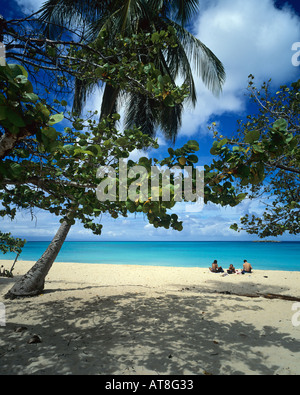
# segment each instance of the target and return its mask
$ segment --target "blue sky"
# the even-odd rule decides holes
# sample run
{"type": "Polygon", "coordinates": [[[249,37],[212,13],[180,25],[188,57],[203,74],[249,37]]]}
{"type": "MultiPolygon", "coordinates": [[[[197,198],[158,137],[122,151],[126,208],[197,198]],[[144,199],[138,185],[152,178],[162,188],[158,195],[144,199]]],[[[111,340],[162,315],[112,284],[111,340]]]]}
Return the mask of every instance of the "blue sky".
{"type": "MultiPolygon", "coordinates": [[[[223,135],[230,136],[236,129],[236,122],[248,114],[250,109],[245,93],[249,74],[253,74],[258,85],[272,78],[275,90],[281,84],[289,83],[300,77],[300,68],[292,65],[292,44],[300,41],[300,1],[246,0],[204,0],[199,14],[191,27],[193,33],[211,49],[222,61],[226,70],[227,78],[222,95],[218,98],[214,97],[203,85],[200,79],[196,78],[198,97],[196,108],[185,108],[182,127],[175,146],[180,146],[190,139],[197,139],[201,147],[199,164],[203,165],[211,160],[210,149],[213,140],[207,126],[215,121],[223,135]]],[[[229,229],[230,225],[247,213],[260,213],[264,205],[259,201],[245,201],[237,208],[221,208],[215,205],[208,205],[200,213],[189,213],[185,211],[185,205],[178,204],[174,210],[184,222],[184,230],[180,232],[156,229],[142,216],[133,216],[116,220],[103,216],[102,221],[104,226],[101,238],[94,236],[79,223],[72,227],[68,240],[179,240],[252,240],[258,238],[244,233],[237,233],[229,229]]],[[[23,212],[19,213],[15,221],[3,220],[0,226],[2,231],[9,231],[15,236],[24,237],[28,240],[51,240],[59,226],[59,219],[48,213],[36,210],[34,222],[29,213],[23,212]]],[[[0,13],[8,17],[19,7],[25,12],[36,11],[44,0],[14,0],[8,3],[0,0],[0,13]]],[[[101,92],[96,92],[87,102],[86,110],[100,109],[101,92]]],[[[163,156],[171,144],[158,135],[160,148],[155,157],[163,156]]],[[[291,240],[300,241],[300,237],[283,236],[282,240],[291,240]]],[[[135,152],[133,157],[145,156],[145,153],[135,152]]]]}

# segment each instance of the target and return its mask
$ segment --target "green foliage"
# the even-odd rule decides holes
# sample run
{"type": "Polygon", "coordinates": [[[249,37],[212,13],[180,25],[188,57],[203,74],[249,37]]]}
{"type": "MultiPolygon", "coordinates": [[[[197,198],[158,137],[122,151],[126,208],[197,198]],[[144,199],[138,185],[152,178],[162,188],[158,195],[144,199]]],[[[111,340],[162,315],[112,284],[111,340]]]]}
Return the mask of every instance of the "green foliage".
{"type": "MultiPolygon", "coordinates": [[[[9,64],[5,66],[0,66],[0,119],[2,131],[2,137],[0,151],[0,158],[5,157],[17,142],[22,140],[26,137],[36,135],[40,140],[44,134],[47,139],[51,133],[53,138],[53,131],[51,132],[48,125],[51,125],[62,120],[63,114],[55,114],[51,115],[50,107],[46,105],[44,101],[39,99],[37,95],[33,93],[33,87],[31,83],[28,79],[28,73],[23,67],[15,64],[9,64]]],[[[5,166],[0,166],[0,174],[7,176],[20,172],[16,165],[9,166],[8,161],[5,166]]]]}
{"type": "MultiPolygon", "coordinates": [[[[99,183],[96,173],[99,166],[110,165],[116,170],[118,184],[119,172],[119,159],[127,158],[134,149],[158,148],[157,142],[137,128],[129,129],[122,133],[115,128],[115,120],[120,117],[116,114],[97,123],[92,115],[89,119],[73,118],[70,112],[65,118],[70,124],[62,130],[55,129],[56,123],[62,119],[62,114],[38,98],[34,103],[22,102],[22,86],[18,85],[15,94],[19,97],[18,110],[25,125],[20,131],[10,150],[6,152],[0,165],[0,180],[1,186],[0,197],[3,208],[0,215],[15,218],[16,208],[32,210],[36,207],[50,212],[61,217],[61,222],[67,219],[69,211],[73,213],[73,223],[78,219],[87,228],[99,235],[102,229],[101,217],[105,212],[115,218],[122,216],[126,217],[130,213],[144,213],[154,227],[172,228],[178,231],[183,230],[183,225],[176,215],[169,215],[167,211],[176,205],[176,189],[170,185],[170,200],[163,201],[163,186],[159,185],[158,201],[153,200],[150,187],[147,201],[109,201],[101,202],[97,199],[95,191],[99,183]],[[28,126],[27,121],[30,126],[30,133],[23,135],[28,126]]],[[[137,163],[131,160],[127,161],[128,171],[137,164],[143,165],[150,172],[153,165],[165,166],[168,168],[190,166],[193,170],[199,158],[195,154],[199,149],[199,143],[193,139],[177,150],[169,149],[169,156],[160,161],[153,159],[141,158],[137,163]]],[[[206,195],[206,200],[219,200],[221,195],[223,205],[227,204],[236,205],[242,196],[236,196],[232,188],[225,190],[213,187],[211,192],[206,195]]],[[[7,77],[2,73],[4,103],[11,103],[7,88],[7,77]]],[[[13,125],[8,125],[5,121],[1,122],[2,130],[2,141],[11,136],[9,132],[13,125]]],[[[196,191],[196,172],[192,172],[192,190],[196,191]]],[[[128,187],[135,184],[137,179],[127,178],[128,187]]]]}
{"type": "Polygon", "coordinates": [[[15,238],[10,234],[12,233],[2,233],[0,230],[0,251],[4,254],[5,254],[9,252],[15,252],[19,255],[21,253],[26,241],[19,238],[15,238]]]}
{"type": "Polygon", "coordinates": [[[217,177],[235,184],[244,191],[243,198],[247,196],[251,198],[260,197],[266,208],[261,217],[247,215],[241,218],[241,229],[236,223],[231,228],[235,230],[243,229],[252,234],[257,234],[261,237],[278,236],[286,232],[296,235],[300,232],[300,130],[299,122],[300,106],[300,80],[294,83],[290,87],[282,86],[275,96],[271,94],[269,84],[264,84],[259,91],[254,85],[252,76],[250,76],[250,96],[256,104],[258,109],[258,115],[249,115],[246,122],[239,122],[238,137],[224,142],[215,130],[216,139],[210,152],[218,157],[210,168],[216,171],[217,177]]]}
{"type": "MultiPolygon", "coordinates": [[[[11,137],[14,125],[6,115],[0,122],[2,132],[0,149],[6,146],[5,141],[11,142],[9,150],[3,150],[0,168],[0,180],[1,186],[0,197],[3,208],[0,215],[15,218],[16,208],[27,209],[40,208],[60,216],[62,221],[67,218],[68,213],[72,210],[74,221],[79,220],[96,234],[101,234],[102,225],[96,221],[105,212],[116,218],[120,215],[127,216],[129,212],[143,212],[154,226],[172,227],[177,230],[182,230],[182,224],[176,217],[167,215],[167,210],[175,205],[174,200],[169,202],[152,202],[150,195],[148,204],[125,202],[99,202],[95,192],[99,181],[96,175],[97,167],[109,164],[118,171],[119,159],[128,157],[134,149],[158,148],[156,141],[144,134],[136,127],[122,133],[114,128],[115,120],[119,118],[117,114],[98,123],[92,116],[88,119],[72,118],[72,114],[67,115],[70,125],[61,130],[55,129],[54,126],[63,119],[63,115],[48,105],[38,97],[34,97],[31,103],[23,94],[29,92],[23,88],[25,84],[31,91],[31,86],[23,69],[9,65],[1,69],[1,85],[2,108],[10,108],[13,98],[22,124],[12,142],[11,137]],[[20,69],[23,73],[22,84],[18,82],[20,69]]],[[[193,164],[197,159],[191,155],[199,146],[194,142],[177,151],[169,161],[169,166],[178,161],[178,157],[185,156],[188,164],[193,164]]],[[[151,170],[151,161],[146,162],[141,159],[139,163],[151,170]]],[[[128,168],[135,166],[136,162],[128,161],[128,168]]],[[[136,180],[128,179],[128,185],[136,180]]]]}
{"type": "Polygon", "coordinates": [[[182,103],[189,94],[187,86],[178,87],[168,74],[163,75],[163,71],[158,68],[155,60],[158,52],[163,51],[176,46],[176,42],[174,32],[169,30],[167,31],[162,30],[154,34],[134,34],[128,38],[118,34],[115,38],[113,46],[108,45],[109,41],[109,33],[104,28],[98,36],[96,40],[87,47],[80,48],[73,46],[70,50],[69,54],[71,61],[68,60],[68,67],[76,67],[79,78],[87,85],[97,84],[99,80],[103,81],[115,88],[136,94],[139,93],[148,97],[156,102],[159,107],[162,103],[165,107],[171,107],[182,103]],[[141,59],[140,53],[147,52],[146,65],[141,59]],[[81,59],[86,60],[80,65],[81,59]],[[101,51],[101,57],[99,57],[99,51],[101,51]]]}
{"type": "MultiPolygon", "coordinates": [[[[0,66],[0,74],[2,82],[0,98],[0,121],[4,128],[9,129],[11,134],[18,135],[20,131],[20,128],[24,128],[34,117],[33,112],[26,113],[26,117],[24,117],[20,103],[35,103],[37,100],[37,96],[33,92],[32,84],[27,79],[28,74],[22,66],[14,65],[0,66]]],[[[27,104],[27,106],[33,110],[34,105],[27,104]]]]}

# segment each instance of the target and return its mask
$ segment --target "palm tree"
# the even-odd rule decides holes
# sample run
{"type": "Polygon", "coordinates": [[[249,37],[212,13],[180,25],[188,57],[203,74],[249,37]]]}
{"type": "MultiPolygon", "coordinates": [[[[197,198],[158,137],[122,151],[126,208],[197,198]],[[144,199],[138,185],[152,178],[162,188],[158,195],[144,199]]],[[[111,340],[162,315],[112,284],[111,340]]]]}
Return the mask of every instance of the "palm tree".
{"type": "MultiPolygon", "coordinates": [[[[120,34],[130,36],[138,32],[152,33],[173,27],[176,32],[177,46],[158,53],[155,65],[164,75],[168,75],[174,83],[179,76],[189,88],[189,96],[187,100],[195,106],[197,98],[195,84],[192,71],[193,67],[204,83],[217,96],[221,91],[225,78],[225,74],[223,66],[219,59],[199,40],[192,35],[185,27],[198,10],[199,0],[73,0],[47,0],[41,9],[42,13],[40,19],[46,23],[46,33],[50,36],[57,34],[57,26],[71,27],[75,23],[84,24],[86,33],[84,39],[88,42],[92,42],[105,29],[109,34],[109,44],[113,45],[116,35],[120,34]]],[[[168,139],[175,141],[181,124],[183,105],[179,104],[174,107],[159,107],[150,99],[135,93],[127,98],[125,108],[125,124],[128,129],[134,125],[141,127],[143,132],[153,136],[159,127],[168,139]]],[[[106,84],[103,96],[101,111],[101,116],[106,116],[115,112],[124,92],[118,89],[106,84]]],[[[81,112],[91,87],[84,80],[76,81],[75,96],[73,106],[74,112],[81,112]]],[[[142,62],[147,64],[147,54],[143,53],[140,57],[142,62]]]]}
{"type": "MultiPolygon", "coordinates": [[[[92,42],[104,28],[110,33],[111,46],[117,33],[128,35],[141,32],[152,33],[157,31],[166,30],[170,26],[176,29],[177,35],[177,47],[158,53],[155,66],[171,79],[175,83],[176,78],[180,76],[189,87],[190,93],[188,100],[195,106],[197,98],[191,63],[193,61],[197,73],[201,76],[204,83],[214,94],[220,93],[225,79],[225,73],[222,64],[212,52],[199,40],[186,30],[185,26],[197,10],[199,0],[49,0],[43,5],[41,18],[46,24],[46,32],[49,36],[57,34],[57,26],[64,26],[69,27],[77,23],[83,23],[86,27],[86,42],[92,42]]],[[[183,106],[165,107],[157,108],[156,103],[140,94],[129,95],[126,108],[126,127],[139,126],[145,134],[154,135],[156,129],[161,128],[167,138],[175,141],[180,126],[183,106]]],[[[29,272],[16,283],[6,296],[10,298],[18,296],[33,296],[42,292],[44,285],[44,280],[63,244],[71,227],[70,222],[66,220],[62,224],[45,252],[29,272]]],[[[104,91],[100,117],[108,116],[116,111],[118,102],[125,93],[107,84],[104,91]]],[[[74,110],[80,112],[86,99],[90,86],[83,80],[77,80],[75,85],[74,110]]],[[[144,52],[140,57],[147,64],[147,56],[144,52]]],[[[68,216],[72,218],[71,211],[68,216]]]]}

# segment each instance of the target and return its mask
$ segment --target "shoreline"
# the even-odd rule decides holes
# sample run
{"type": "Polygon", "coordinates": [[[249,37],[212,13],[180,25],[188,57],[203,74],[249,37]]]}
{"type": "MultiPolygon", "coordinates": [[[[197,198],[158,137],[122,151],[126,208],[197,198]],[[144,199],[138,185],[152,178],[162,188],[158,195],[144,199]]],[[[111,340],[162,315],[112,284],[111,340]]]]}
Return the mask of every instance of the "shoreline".
{"type": "MultiPolygon", "coordinates": [[[[228,242],[182,242],[178,243],[165,241],[152,243],[146,242],[117,242],[113,241],[107,242],[70,242],[66,241],[57,258],[59,262],[72,262],[96,264],[118,264],[142,265],[170,267],[199,267],[207,268],[215,258],[223,268],[227,269],[231,263],[237,268],[241,268],[244,258],[253,264],[254,269],[265,270],[300,271],[299,259],[300,249],[300,243],[295,242],[279,243],[228,242]]],[[[49,243],[45,242],[28,242],[28,243],[18,261],[36,260],[41,257],[49,243]]],[[[2,256],[3,260],[9,259],[13,260],[16,256],[12,254],[2,256]]]]}
{"type": "Polygon", "coordinates": [[[4,301],[3,295],[21,275],[28,271],[34,262],[19,261],[16,265],[13,279],[0,277],[0,303],[4,303],[6,310],[6,327],[0,327],[0,375],[9,374],[57,375],[78,374],[101,375],[174,375],[231,374],[246,375],[250,374],[265,375],[300,374],[300,327],[292,324],[294,302],[283,300],[270,300],[262,297],[252,298],[241,296],[236,294],[269,293],[299,297],[300,272],[264,271],[255,270],[251,275],[228,275],[224,277],[202,268],[189,268],[103,264],[55,263],[46,278],[45,291],[40,297],[4,301]],[[42,339],[40,344],[27,344],[27,340],[36,334],[42,339]]]}
{"type": "MultiPolygon", "coordinates": [[[[108,263],[102,262],[104,263],[85,262],[63,261],[59,261],[54,264],[62,264],[85,265],[96,265],[119,266],[142,267],[158,268],[181,269],[199,269],[204,270],[208,269],[209,265],[205,266],[176,266],[161,264],[152,265],[144,264],[146,265],[136,264],[114,263],[108,263]]],[[[286,270],[274,268],[275,269],[270,268],[266,269],[254,269],[254,271],[259,272],[279,272],[286,273],[284,272],[291,273],[300,273],[300,268],[297,270],[286,270]]],[[[6,269],[10,269],[14,260],[13,259],[7,260],[9,259],[0,259],[0,267],[4,264],[6,269]],[[9,263],[7,262],[11,262],[11,266],[9,268],[9,263]]],[[[18,260],[16,264],[16,268],[20,264],[24,264],[28,265],[28,262],[31,266],[37,261],[27,260],[18,260]]],[[[239,268],[238,265],[235,265],[236,269],[242,270],[242,263],[239,268]]],[[[224,266],[223,269],[226,271],[228,268],[224,266]]]]}

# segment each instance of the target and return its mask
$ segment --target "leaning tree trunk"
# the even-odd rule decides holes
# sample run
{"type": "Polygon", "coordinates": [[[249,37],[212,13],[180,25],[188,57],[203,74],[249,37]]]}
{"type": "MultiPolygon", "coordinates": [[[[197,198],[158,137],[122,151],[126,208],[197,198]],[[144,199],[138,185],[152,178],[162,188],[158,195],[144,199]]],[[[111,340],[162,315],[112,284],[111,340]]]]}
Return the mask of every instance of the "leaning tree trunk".
{"type": "Polygon", "coordinates": [[[53,239],[44,253],[41,257],[35,264],[21,279],[17,281],[9,292],[4,297],[8,299],[13,299],[19,297],[28,297],[35,296],[41,294],[44,288],[45,279],[55,260],[63,244],[72,225],[71,225],[70,221],[64,221],[61,225],[53,239]]]}
{"type": "MultiPolygon", "coordinates": [[[[63,244],[72,225],[71,226],[70,222],[64,221],[60,227],[47,249],[42,256],[28,272],[18,281],[15,284],[9,292],[5,296],[6,299],[13,299],[19,297],[28,297],[40,295],[44,289],[45,279],[55,260],[63,244]]],[[[110,85],[106,85],[101,111],[100,120],[116,111],[117,98],[120,92],[120,89],[111,87],[110,85]]],[[[72,209],[69,213],[69,219],[73,219],[72,209]]]]}

